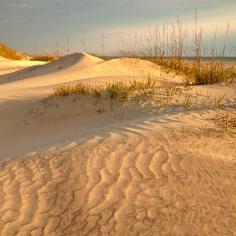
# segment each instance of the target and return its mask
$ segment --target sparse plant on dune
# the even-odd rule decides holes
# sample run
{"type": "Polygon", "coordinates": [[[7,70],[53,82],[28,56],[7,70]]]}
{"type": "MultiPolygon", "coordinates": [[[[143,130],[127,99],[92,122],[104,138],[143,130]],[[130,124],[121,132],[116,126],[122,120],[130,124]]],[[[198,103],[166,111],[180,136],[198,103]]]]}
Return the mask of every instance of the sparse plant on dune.
{"type": "Polygon", "coordinates": [[[116,99],[118,98],[123,100],[127,99],[129,94],[129,90],[128,86],[121,82],[114,82],[116,83],[108,84],[106,90],[106,91],[108,94],[110,99],[116,99]]]}
{"type": "Polygon", "coordinates": [[[100,99],[102,95],[102,88],[94,88],[94,97],[98,99],[100,99]]]}
{"type": "Polygon", "coordinates": [[[97,110],[98,113],[102,113],[106,112],[106,111],[105,107],[99,107],[97,110]]]}
{"type": "Polygon", "coordinates": [[[146,81],[140,81],[132,80],[130,81],[129,90],[133,91],[140,90],[149,90],[149,89],[151,90],[155,88],[156,82],[155,80],[151,80],[151,79],[149,76],[146,81]]]}
{"type": "Polygon", "coordinates": [[[57,60],[59,57],[56,55],[54,55],[50,54],[52,55],[46,54],[36,54],[35,56],[34,54],[30,60],[33,61],[42,61],[49,62],[57,60]]]}
{"type": "Polygon", "coordinates": [[[110,98],[115,99],[113,98],[118,98],[123,100],[127,100],[129,98],[136,97],[136,100],[139,96],[139,99],[146,99],[151,96],[154,92],[155,87],[156,83],[155,81],[150,79],[150,77],[147,77],[149,78],[145,81],[130,80],[128,84],[125,84],[121,82],[114,83],[112,84],[108,84],[106,90],[109,95],[110,98]]]}
{"type": "Polygon", "coordinates": [[[168,98],[172,97],[182,91],[181,90],[181,89],[176,86],[173,85],[169,83],[165,83],[162,85],[164,89],[164,93],[167,98],[168,98]]]}
{"type": "Polygon", "coordinates": [[[192,100],[192,96],[188,94],[185,94],[184,99],[183,97],[182,105],[184,106],[189,110],[192,108],[193,104],[192,100]]]}
{"type": "Polygon", "coordinates": [[[92,89],[92,87],[91,86],[80,83],[78,83],[74,85],[63,85],[56,88],[55,87],[54,94],[55,95],[65,96],[79,94],[83,95],[87,95],[91,93],[92,89]]]}
{"type": "Polygon", "coordinates": [[[224,127],[226,131],[231,131],[236,132],[236,113],[234,112],[225,112],[223,113],[219,113],[215,118],[215,119],[220,125],[224,127]]]}
{"type": "Polygon", "coordinates": [[[212,108],[219,109],[219,108],[223,108],[224,106],[224,101],[225,95],[216,97],[214,97],[213,100],[212,104],[213,102],[212,108]]]}

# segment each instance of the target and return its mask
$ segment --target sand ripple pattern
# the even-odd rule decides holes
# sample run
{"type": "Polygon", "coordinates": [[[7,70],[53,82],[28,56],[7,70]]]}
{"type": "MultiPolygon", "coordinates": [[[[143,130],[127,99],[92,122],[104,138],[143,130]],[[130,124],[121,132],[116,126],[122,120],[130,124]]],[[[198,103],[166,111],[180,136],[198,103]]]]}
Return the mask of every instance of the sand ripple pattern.
{"type": "Polygon", "coordinates": [[[142,132],[132,130],[120,133],[112,133],[104,138],[93,138],[81,144],[74,143],[67,147],[51,149],[12,161],[2,163],[0,167],[0,236],[21,235],[154,235],[236,235],[236,155],[235,147],[226,137],[214,136],[214,144],[208,134],[183,133],[168,129],[142,132]]]}

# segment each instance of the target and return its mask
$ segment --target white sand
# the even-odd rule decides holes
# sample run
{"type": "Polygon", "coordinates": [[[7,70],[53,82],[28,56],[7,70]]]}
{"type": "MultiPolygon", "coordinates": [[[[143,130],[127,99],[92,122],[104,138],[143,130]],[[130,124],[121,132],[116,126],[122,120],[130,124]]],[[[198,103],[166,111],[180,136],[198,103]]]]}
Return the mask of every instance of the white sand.
{"type": "Polygon", "coordinates": [[[19,60],[13,60],[7,59],[3,57],[0,56],[0,75],[14,72],[21,69],[38,65],[42,65],[46,63],[45,62],[37,61],[19,60]]]}
{"type": "Polygon", "coordinates": [[[104,61],[95,57],[85,54],[76,53],[72,55],[66,56],[55,62],[46,65],[28,68],[28,69],[14,73],[4,75],[0,77],[0,82],[6,86],[0,87],[0,92],[4,90],[21,90],[27,88],[36,88],[43,87],[81,80],[86,79],[97,77],[116,77],[120,76],[122,77],[126,76],[132,79],[135,76],[159,76],[160,72],[159,68],[155,68],[155,66],[153,63],[136,59],[116,59],[108,61],[104,61]]]}
{"type": "MultiPolygon", "coordinates": [[[[180,78],[167,75],[152,63],[135,59],[116,59],[107,61],[85,54],[73,54],[51,63],[0,76],[0,200],[0,235],[159,235],[236,235],[236,136],[217,127],[213,119],[219,110],[191,111],[181,110],[174,107],[153,110],[153,106],[144,104],[125,106],[107,101],[101,104],[89,97],[73,101],[73,97],[59,98],[43,104],[39,101],[50,95],[54,87],[64,83],[80,81],[97,85],[113,81],[128,81],[132,79],[144,80],[149,76],[158,81],[166,80],[172,83],[181,83],[180,78]],[[107,112],[101,113],[97,112],[99,108],[105,108],[107,112]]],[[[236,102],[235,86],[227,87],[219,85],[200,86],[190,92],[208,94],[214,97],[225,95],[225,100],[231,104],[236,102]]]]}

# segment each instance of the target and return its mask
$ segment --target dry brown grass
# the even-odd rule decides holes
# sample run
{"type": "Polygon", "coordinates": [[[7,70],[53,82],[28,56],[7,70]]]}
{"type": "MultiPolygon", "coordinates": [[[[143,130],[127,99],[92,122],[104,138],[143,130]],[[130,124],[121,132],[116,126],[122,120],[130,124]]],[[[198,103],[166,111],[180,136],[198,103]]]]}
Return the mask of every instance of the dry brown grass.
{"type": "Polygon", "coordinates": [[[131,97],[145,96],[146,97],[150,96],[150,94],[154,93],[155,85],[155,81],[154,81],[149,78],[147,80],[143,82],[134,80],[135,81],[130,81],[128,84],[120,82],[116,82],[107,84],[106,86],[100,87],[95,87],[87,84],[79,83],[72,85],[64,85],[57,87],[54,91],[53,95],[65,96],[74,95],[93,95],[94,97],[99,99],[103,96],[107,97],[111,99],[115,99],[126,100],[131,97]]]}
{"type": "Polygon", "coordinates": [[[32,55],[28,55],[24,53],[18,52],[16,50],[12,49],[4,44],[0,43],[0,56],[1,56],[5,58],[14,60],[29,59],[33,61],[53,61],[58,59],[59,58],[59,54],[55,53],[49,53],[43,52],[32,55]]]}
{"type": "Polygon", "coordinates": [[[8,59],[17,60],[23,59],[27,56],[25,54],[15,51],[17,50],[12,49],[6,45],[2,43],[0,43],[0,56],[4,57],[8,59]]]}
{"type": "Polygon", "coordinates": [[[78,83],[74,85],[66,85],[58,86],[54,91],[54,95],[65,96],[73,95],[77,94],[84,95],[88,95],[94,92],[95,90],[94,88],[88,85],[82,84],[83,83],[78,83]]]}
{"type": "MultiPolygon", "coordinates": [[[[224,58],[229,30],[229,24],[226,26],[225,41],[222,51],[217,54],[217,48],[214,47],[206,52],[204,41],[203,28],[198,26],[197,14],[196,12],[195,21],[195,32],[191,32],[184,26],[179,19],[176,23],[164,25],[162,27],[158,26],[153,29],[149,29],[149,31],[143,35],[136,35],[134,38],[122,39],[122,48],[121,52],[122,56],[134,57],[149,60],[158,64],[167,72],[174,72],[185,76],[185,83],[193,85],[199,85],[212,84],[221,82],[229,85],[236,77],[236,69],[233,67],[226,67],[224,64],[224,58]],[[192,55],[192,60],[187,61],[184,59],[190,55],[192,55]],[[202,60],[203,57],[209,57],[209,62],[202,60]],[[192,42],[190,46],[187,40],[192,42]],[[220,61],[216,58],[221,57],[220,61]]],[[[212,44],[215,45],[216,37],[216,33],[212,44]]]]}
{"type": "Polygon", "coordinates": [[[236,113],[234,112],[228,112],[230,111],[222,113],[217,114],[217,117],[216,115],[215,119],[219,125],[223,127],[226,131],[229,131],[236,132],[236,113]]]}
{"type": "Polygon", "coordinates": [[[39,54],[37,55],[33,55],[31,59],[29,60],[36,61],[44,61],[48,62],[57,60],[59,57],[56,55],[55,55],[39,54]]]}

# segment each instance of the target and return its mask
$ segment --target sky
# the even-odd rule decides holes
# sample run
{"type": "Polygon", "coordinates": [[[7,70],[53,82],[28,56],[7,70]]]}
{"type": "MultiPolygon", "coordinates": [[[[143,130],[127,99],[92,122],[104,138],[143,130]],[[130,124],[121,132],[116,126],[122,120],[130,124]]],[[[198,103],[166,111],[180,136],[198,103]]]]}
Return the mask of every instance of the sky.
{"type": "Polygon", "coordinates": [[[194,28],[195,8],[197,9],[199,24],[203,26],[204,30],[205,39],[210,45],[214,37],[214,32],[217,32],[217,44],[222,45],[225,39],[225,34],[228,21],[230,22],[229,33],[227,39],[227,54],[230,56],[236,56],[236,0],[0,0],[0,41],[18,50],[28,52],[36,52],[42,50],[47,51],[54,50],[57,44],[63,45],[63,40],[68,39],[71,50],[95,52],[93,53],[115,54],[122,48],[121,37],[127,38],[131,35],[142,35],[149,27],[174,22],[179,18],[187,28],[194,28]]]}

